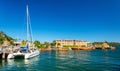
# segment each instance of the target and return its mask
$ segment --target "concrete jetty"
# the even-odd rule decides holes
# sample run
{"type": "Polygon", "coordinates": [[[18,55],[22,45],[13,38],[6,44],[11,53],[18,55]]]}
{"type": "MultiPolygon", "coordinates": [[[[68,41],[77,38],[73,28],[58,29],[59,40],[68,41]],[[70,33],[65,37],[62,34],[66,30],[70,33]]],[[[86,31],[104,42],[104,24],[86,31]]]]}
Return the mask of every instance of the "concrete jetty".
{"type": "Polygon", "coordinates": [[[10,46],[6,46],[4,47],[0,47],[0,59],[7,59],[8,54],[16,51],[20,49],[17,47],[10,46]]]}

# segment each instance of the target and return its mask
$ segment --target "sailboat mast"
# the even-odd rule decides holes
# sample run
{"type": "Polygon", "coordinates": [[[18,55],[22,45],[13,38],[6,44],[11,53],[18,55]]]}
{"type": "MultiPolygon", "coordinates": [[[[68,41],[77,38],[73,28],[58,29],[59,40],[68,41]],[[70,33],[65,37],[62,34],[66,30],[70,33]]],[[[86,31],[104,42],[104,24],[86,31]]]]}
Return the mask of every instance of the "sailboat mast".
{"type": "Polygon", "coordinates": [[[27,4],[26,9],[27,21],[27,43],[28,45],[29,35],[29,14],[28,9],[28,5],[27,4]]]}
{"type": "Polygon", "coordinates": [[[28,23],[29,25],[28,20],[28,5],[27,4],[26,9],[27,21],[27,45],[28,43],[29,38],[28,40],[29,37],[29,29],[28,25],[29,27],[28,23]]]}
{"type": "Polygon", "coordinates": [[[30,19],[28,7],[28,4],[26,7],[27,19],[27,44],[28,44],[30,40],[31,44],[33,39],[32,35],[32,31],[30,19]]]}

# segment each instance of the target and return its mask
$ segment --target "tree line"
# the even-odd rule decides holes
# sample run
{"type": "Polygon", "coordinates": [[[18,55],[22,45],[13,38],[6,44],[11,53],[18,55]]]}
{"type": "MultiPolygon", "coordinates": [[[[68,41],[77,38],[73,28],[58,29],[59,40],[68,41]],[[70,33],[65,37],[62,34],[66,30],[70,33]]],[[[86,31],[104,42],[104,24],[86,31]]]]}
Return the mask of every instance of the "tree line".
{"type": "MultiPolygon", "coordinates": [[[[9,45],[14,45],[14,41],[15,41],[17,40],[9,36],[2,31],[0,31],[0,46],[3,46],[1,45],[5,42],[3,41],[7,41],[11,44],[9,45]]],[[[38,40],[36,40],[33,42],[34,46],[36,46],[38,48],[42,48],[55,47],[56,45],[56,43],[55,41],[51,42],[46,42],[42,43],[38,40]]],[[[109,42],[105,41],[105,42],[106,43],[110,45],[111,46],[115,46],[113,47],[120,46],[120,42],[109,42]]],[[[100,44],[104,43],[104,42],[93,42],[92,45],[99,44],[100,44]]],[[[22,40],[22,45],[26,45],[26,40],[22,40]]],[[[61,45],[59,44],[57,44],[57,45],[61,45]]]]}

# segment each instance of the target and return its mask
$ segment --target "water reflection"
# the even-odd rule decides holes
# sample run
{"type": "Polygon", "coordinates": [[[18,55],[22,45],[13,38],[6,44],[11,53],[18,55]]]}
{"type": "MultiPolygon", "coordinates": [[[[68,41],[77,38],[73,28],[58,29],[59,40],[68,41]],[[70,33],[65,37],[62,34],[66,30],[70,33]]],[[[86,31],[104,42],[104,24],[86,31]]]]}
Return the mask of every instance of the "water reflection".
{"type": "Polygon", "coordinates": [[[14,65],[15,63],[13,59],[7,59],[7,64],[10,65],[14,65]]]}
{"type": "Polygon", "coordinates": [[[14,62],[18,64],[18,65],[22,65],[20,64],[24,65],[22,64],[31,65],[39,60],[39,56],[38,56],[30,59],[14,59],[14,62]]]}
{"type": "Polygon", "coordinates": [[[0,60],[0,68],[4,67],[5,65],[5,60],[0,60]]]}
{"type": "Polygon", "coordinates": [[[83,59],[87,59],[92,56],[90,54],[91,51],[83,51],[79,50],[81,51],[76,50],[78,51],[56,51],[56,58],[62,58],[60,57],[67,58],[76,58],[81,59],[79,58],[83,59]]]}
{"type": "Polygon", "coordinates": [[[28,67],[28,68],[34,65],[36,64],[34,63],[38,63],[39,59],[39,56],[38,56],[30,59],[12,59],[0,60],[0,69],[1,67],[4,71],[4,68],[6,71],[7,67],[9,69],[15,70],[11,68],[24,67],[28,67]],[[6,67],[6,68],[5,69],[5,67],[6,67]]]}

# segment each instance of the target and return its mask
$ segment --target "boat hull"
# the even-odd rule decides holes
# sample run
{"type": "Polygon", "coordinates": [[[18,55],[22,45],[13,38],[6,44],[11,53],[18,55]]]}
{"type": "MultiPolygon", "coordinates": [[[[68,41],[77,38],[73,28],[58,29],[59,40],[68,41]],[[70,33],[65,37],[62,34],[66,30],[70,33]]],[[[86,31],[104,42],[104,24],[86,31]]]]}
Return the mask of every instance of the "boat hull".
{"type": "Polygon", "coordinates": [[[13,53],[9,54],[7,58],[10,59],[14,59],[14,58],[19,56],[20,58],[20,56],[25,58],[23,59],[29,59],[33,57],[38,56],[40,53],[38,50],[33,52],[27,53],[13,53]]]}
{"type": "Polygon", "coordinates": [[[7,58],[9,59],[13,59],[14,57],[15,56],[11,53],[12,54],[8,54],[7,58]]]}
{"type": "Polygon", "coordinates": [[[23,58],[28,59],[39,55],[41,53],[38,51],[34,51],[36,52],[27,53],[23,56],[25,57],[23,58]]]}

